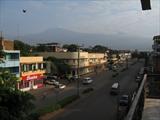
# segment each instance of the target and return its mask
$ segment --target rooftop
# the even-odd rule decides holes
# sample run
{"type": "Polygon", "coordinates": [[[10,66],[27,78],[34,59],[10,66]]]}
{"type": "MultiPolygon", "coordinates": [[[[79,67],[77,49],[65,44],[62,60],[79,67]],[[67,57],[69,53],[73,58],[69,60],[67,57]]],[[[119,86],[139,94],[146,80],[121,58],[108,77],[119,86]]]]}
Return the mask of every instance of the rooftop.
{"type": "Polygon", "coordinates": [[[144,110],[143,113],[142,120],[159,120],[160,118],[160,99],[152,99],[148,98],[146,99],[145,100],[144,110]]]}
{"type": "Polygon", "coordinates": [[[154,36],[153,39],[154,40],[160,40],[160,35],[156,35],[158,36],[154,36]]]}

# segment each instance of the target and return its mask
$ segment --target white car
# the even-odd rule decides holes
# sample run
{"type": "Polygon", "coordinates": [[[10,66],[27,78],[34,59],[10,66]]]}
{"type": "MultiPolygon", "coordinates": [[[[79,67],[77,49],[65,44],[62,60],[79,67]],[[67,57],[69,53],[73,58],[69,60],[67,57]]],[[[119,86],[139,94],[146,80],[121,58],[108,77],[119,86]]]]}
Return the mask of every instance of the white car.
{"type": "Polygon", "coordinates": [[[49,81],[53,82],[53,85],[58,85],[59,83],[59,82],[53,79],[49,81]]]}
{"type": "Polygon", "coordinates": [[[116,83],[113,83],[111,89],[110,94],[114,94],[115,95],[119,94],[120,90],[120,86],[118,82],[114,82],[116,83]]]}
{"type": "Polygon", "coordinates": [[[89,77],[83,79],[83,84],[90,84],[94,81],[89,77]]]}
{"type": "Polygon", "coordinates": [[[59,84],[59,88],[62,89],[63,89],[67,86],[63,84],[59,84]]]}

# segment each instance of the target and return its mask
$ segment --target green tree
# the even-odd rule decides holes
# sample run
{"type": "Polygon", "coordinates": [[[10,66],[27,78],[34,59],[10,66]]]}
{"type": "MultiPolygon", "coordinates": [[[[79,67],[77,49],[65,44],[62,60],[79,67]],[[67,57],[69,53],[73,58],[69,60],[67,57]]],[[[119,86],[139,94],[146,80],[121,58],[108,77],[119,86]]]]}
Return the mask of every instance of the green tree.
{"type": "Polygon", "coordinates": [[[104,53],[109,49],[107,47],[100,45],[96,45],[92,48],[92,52],[104,53]]]}
{"type": "Polygon", "coordinates": [[[47,60],[52,62],[52,65],[53,63],[56,68],[57,72],[57,73],[62,75],[68,73],[70,70],[70,66],[63,61],[63,60],[55,58],[56,57],[48,57],[47,60]]]}
{"type": "Polygon", "coordinates": [[[75,44],[68,45],[66,44],[62,46],[64,47],[62,48],[66,48],[69,52],[76,52],[78,50],[78,46],[75,44]]]}
{"type": "Polygon", "coordinates": [[[17,83],[17,79],[14,75],[10,73],[6,70],[2,70],[1,68],[0,77],[0,119],[3,120],[32,120],[31,113],[32,109],[33,111],[34,106],[32,102],[33,99],[34,101],[34,97],[30,94],[26,92],[23,92],[17,89],[16,87],[17,83]]]}
{"type": "Polygon", "coordinates": [[[48,51],[48,47],[42,44],[38,44],[37,48],[36,46],[36,51],[39,52],[43,52],[48,51]]]}
{"type": "Polygon", "coordinates": [[[14,49],[16,50],[20,50],[21,52],[19,53],[23,56],[27,56],[31,54],[32,50],[34,47],[27,44],[23,42],[18,40],[14,40],[14,49]]]}

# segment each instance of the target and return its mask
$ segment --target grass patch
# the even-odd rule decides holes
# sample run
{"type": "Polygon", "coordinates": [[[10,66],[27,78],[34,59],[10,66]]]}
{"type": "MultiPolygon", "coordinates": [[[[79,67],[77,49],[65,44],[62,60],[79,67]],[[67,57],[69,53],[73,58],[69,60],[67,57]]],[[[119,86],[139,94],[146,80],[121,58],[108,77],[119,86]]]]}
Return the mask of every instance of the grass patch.
{"type": "Polygon", "coordinates": [[[90,92],[94,90],[93,88],[86,88],[88,89],[83,90],[82,94],[85,94],[90,92]]]}
{"type": "Polygon", "coordinates": [[[61,109],[62,108],[71,103],[79,98],[80,97],[76,95],[72,95],[72,96],[67,97],[58,102],[57,104],[60,105],[61,109]]]}
{"type": "Polygon", "coordinates": [[[73,96],[69,96],[61,100],[56,103],[52,104],[41,109],[37,110],[37,114],[40,116],[41,116],[47,113],[54,112],[62,108],[71,103],[79,98],[79,96],[75,95],[71,95],[73,96]]]}

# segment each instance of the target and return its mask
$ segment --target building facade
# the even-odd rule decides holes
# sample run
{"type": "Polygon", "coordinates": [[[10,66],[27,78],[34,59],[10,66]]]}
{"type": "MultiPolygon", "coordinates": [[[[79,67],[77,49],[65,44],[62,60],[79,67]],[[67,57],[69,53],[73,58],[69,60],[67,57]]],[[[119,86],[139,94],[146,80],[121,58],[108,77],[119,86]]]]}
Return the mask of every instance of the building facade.
{"type": "Polygon", "coordinates": [[[23,91],[27,91],[32,89],[36,89],[42,87],[43,87],[43,80],[45,72],[44,64],[43,59],[43,57],[38,57],[32,56],[34,57],[20,57],[20,78],[21,80],[19,84],[19,88],[23,91]]]}
{"type": "Polygon", "coordinates": [[[154,73],[160,73],[160,35],[156,36],[154,36],[153,39],[154,42],[152,46],[153,50],[152,58],[153,60],[153,67],[154,73]]]}
{"type": "Polygon", "coordinates": [[[83,52],[79,52],[79,56],[78,53],[78,52],[43,52],[37,53],[45,58],[51,57],[55,57],[55,58],[63,60],[66,64],[70,66],[70,72],[67,74],[71,74],[71,76],[76,75],[78,74],[77,72],[78,70],[78,59],[79,61],[79,71],[79,75],[83,75],[91,72],[98,72],[100,70],[104,69],[107,61],[106,55],[103,53],[93,53],[83,52]]]}
{"type": "Polygon", "coordinates": [[[20,66],[19,68],[20,64],[20,51],[16,50],[18,51],[12,50],[3,50],[4,54],[2,58],[1,57],[0,68],[3,68],[11,72],[11,73],[17,75],[15,76],[19,78],[20,76],[20,66]]]}

